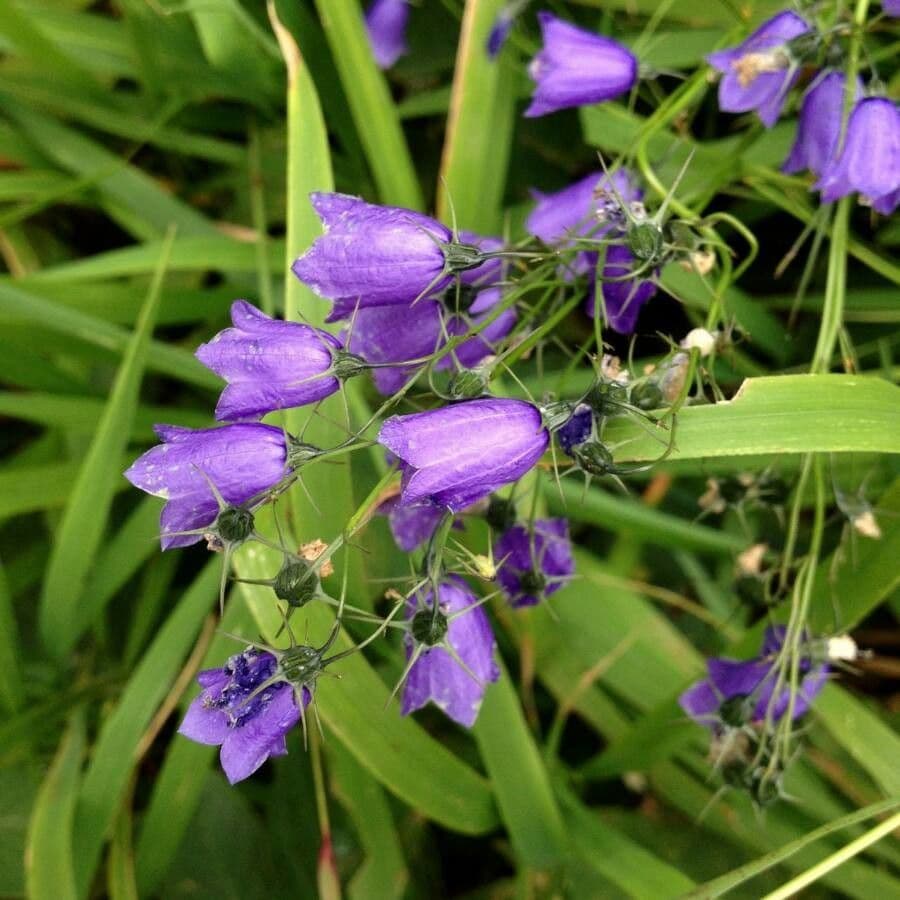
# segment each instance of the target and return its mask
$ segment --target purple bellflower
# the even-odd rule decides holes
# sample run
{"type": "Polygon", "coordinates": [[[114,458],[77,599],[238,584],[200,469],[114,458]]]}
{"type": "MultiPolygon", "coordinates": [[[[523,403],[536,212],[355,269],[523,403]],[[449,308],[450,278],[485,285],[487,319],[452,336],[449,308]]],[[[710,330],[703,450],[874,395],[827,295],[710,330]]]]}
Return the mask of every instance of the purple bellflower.
{"type": "Polygon", "coordinates": [[[736,47],[716,52],[706,57],[709,64],[723,74],[719,87],[719,106],[723,111],[737,113],[755,110],[766,127],[772,127],[778,119],[787,94],[798,76],[798,68],[791,58],[788,43],[811,30],[809,24],[795,12],[783,11],[765,22],[741,44],[736,47]]]}
{"type": "MultiPolygon", "coordinates": [[[[502,280],[503,259],[499,257],[493,257],[477,266],[460,272],[459,277],[463,284],[480,287],[486,287],[502,280]]],[[[460,228],[459,235],[460,243],[473,246],[484,253],[489,253],[503,250],[504,243],[499,237],[483,236],[460,228]]]]}
{"type": "Polygon", "coordinates": [[[890,215],[900,202],[900,112],[894,102],[885,97],[876,96],[860,100],[850,115],[840,155],[830,163],[822,173],[818,184],[823,202],[831,202],[856,191],[878,212],[884,215],[890,215]]]}
{"type": "Polygon", "coordinates": [[[482,398],[459,403],[420,413],[391,417],[382,426],[377,440],[403,462],[401,504],[408,505],[428,500],[437,505],[457,512],[488,495],[501,486],[519,479],[535,465],[549,445],[549,434],[543,424],[540,411],[530,403],[512,399],[482,398]]]}
{"type": "Polygon", "coordinates": [[[401,505],[399,496],[394,496],[380,504],[377,510],[379,514],[387,516],[390,529],[395,542],[400,549],[408,553],[415,550],[430,540],[444,516],[444,510],[430,503],[425,503],[407,506],[401,505]]]}
{"type": "Polygon", "coordinates": [[[438,628],[432,630],[434,594],[428,591],[420,605],[414,596],[407,605],[407,616],[412,622],[412,628],[406,639],[407,660],[412,660],[414,652],[419,654],[409,671],[403,690],[401,713],[405,716],[432,702],[450,718],[468,728],[476,722],[487,684],[499,678],[500,671],[494,659],[495,641],[487,615],[464,580],[451,574],[438,586],[439,606],[438,628]],[[440,643],[448,643],[454,653],[449,652],[440,643]]]}
{"type": "Polygon", "coordinates": [[[382,69],[388,69],[394,65],[400,57],[407,53],[406,34],[410,8],[407,0],[373,0],[366,13],[365,20],[369,40],[377,65],[382,69]]]}
{"type": "Polygon", "coordinates": [[[883,11],[885,15],[893,17],[900,17],[900,0],[883,0],[882,5],[883,11]]]}
{"type": "Polygon", "coordinates": [[[319,295],[335,301],[328,321],[349,317],[356,309],[393,305],[407,305],[427,294],[436,295],[450,283],[453,275],[478,268],[486,262],[477,246],[454,241],[450,230],[433,218],[407,209],[370,204],[357,197],[333,193],[312,193],[311,202],[323,224],[325,231],[292,266],[294,274],[319,295]]]}
{"type": "MultiPolygon", "coordinates": [[[[800,113],[796,138],[790,153],[782,168],[784,172],[793,174],[806,169],[820,176],[832,161],[838,148],[846,88],[846,77],[842,72],[830,71],[820,78],[806,91],[800,113]]],[[[858,81],[857,96],[860,92],[861,85],[858,81]]]]}
{"type": "Polygon", "coordinates": [[[542,32],[543,47],[529,65],[529,74],[536,83],[532,101],[525,113],[525,117],[537,117],[562,109],[598,103],[611,100],[631,90],[638,81],[638,60],[628,49],[612,39],[592,33],[561,20],[547,12],[540,12],[538,17],[542,32]]]}
{"type": "MultiPolygon", "coordinates": [[[[179,728],[179,733],[201,744],[220,746],[220,763],[230,783],[234,784],[250,776],[271,756],[278,756],[287,754],[285,735],[301,720],[302,711],[297,702],[297,693],[287,680],[276,680],[277,660],[273,654],[248,647],[243,653],[232,656],[222,668],[199,672],[197,679],[203,690],[192,702],[179,728]]],[[[313,697],[305,685],[300,692],[304,709],[313,697]]]]}
{"type": "MultiPolygon", "coordinates": [[[[600,240],[609,232],[615,223],[610,221],[610,215],[615,216],[619,203],[617,197],[627,204],[641,199],[642,193],[627,170],[619,169],[611,175],[612,186],[603,172],[594,172],[554,194],[532,193],[537,203],[525,222],[526,230],[549,246],[564,248],[572,246],[572,237],[589,237],[600,240]]],[[[569,274],[583,274],[589,271],[596,259],[591,250],[578,253],[567,269],[569,274]]]]}
{"type": "MultiPolygon", "coordinates": [[[[639,314],[644,304],[656,294],[657,286],[652,280],[638,276],[632,279],[607,281],[603,280],[600,284],[608,326],[621,334],[632,334],[635,330],[639,314]]],[[[606,253],[606,258],[602,272],[602,279],[620,279],[632,272],[636,261],[629,248],[623,245],[608,245],[606,253]]],[[[587,302],[586,312],[593,318],[595,310],[595,298],[593,290],[587,302]]]]}
{"type": "MultiPolygon", "coordinates": [[[[769,714],[775,723],[787,713],[790,701],[790,688],[786,684],[774,698],[777,676],[774,659],[784,643],[785,627],[767,628],[760,654],[757,658],[746,661],[738,661],[725,658],[713,658],[707,661],[708,678],[694,685],[680,696],[679,705],[696,722],[716,732],[727,726],[736,727],[743,724],[764,722],[769,714]]],[[[800,666],[802,677],[797,694],[794,699],[793,718],[798,718],[806,712],[827,681],[828,665],[805,657],[800,666]]]]}
{"type": "Polygon", "coordinates": [[[163,443],[152,448],[137,459],[125,473],[125,477],[138,488],[166,500],[160,519],[162,549],[191,545],[200,540],[201,535],[179,533],[204,528],[213,524],[220,510],[212,485],[227,503],[234,505],[242,504],[276,484],[289,471],[287,463],[288,449],[285,434],[280,428],[249,422],[202,430],[166,425],[154,426],[163,443]]]}
{"type": "Polygon", "coordinates": [[[239,300],[230,307],[233,327],[220,332],[209,342],[201,345],[195,353],[201,362],[228,382],[216,406],[216,418],[221,421],[257,420],[273,410],[297,407],[323,399],[338,390],[339,381],[331,372],[335,353],[341,350],[341,343],[330,334],[300,323],[274,320],[245,301],[239,300]]]}
{"type": "Polygon", "coordinates": [[[515,525],[503,533],[494,544],[493,555],[497,562],[497,578],[511,605],[516,608],[534,605],[557,591],[570,580],[574,572],[574,564],[567,520],[563,518],[535,520],[532,531],[522,525],[515,525]]]}

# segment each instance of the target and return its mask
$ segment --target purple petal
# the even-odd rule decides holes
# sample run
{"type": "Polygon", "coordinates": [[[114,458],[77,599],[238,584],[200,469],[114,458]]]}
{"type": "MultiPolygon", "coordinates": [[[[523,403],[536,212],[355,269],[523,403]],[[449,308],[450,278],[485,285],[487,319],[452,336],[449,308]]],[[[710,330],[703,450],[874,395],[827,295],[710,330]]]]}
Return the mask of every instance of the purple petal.
{"type": "Polygon", "coordinates": [[[430,540],[444,514],[444,510],[431,504],[424,504],[405,506],[399,504],[399,497],[395,497],[380,507],[379,511],[388,515],[389,526],[397,546],[405,552],[411,552],[430,540]]]}
{"type": "Polygon", "coordinates": [[[711,727],[715,724],[714,720],[717,715],[721,701],[709,679],[697,683],[681,694],[678,700],[679,705],[691,719],[707,727],[711,727]]]}
{"type": "MultiPolygon", "coordinates": [[[[439,370],[457,368],[456,363],[463,368],[470,369],[475,367],[486,357],[494,353],[494,346],[511,332],[517,320],[517,314],[515,308],[509,308],[500,314],[493,322],[481,329],[479,334],[465,341],[454,350],[452,355],[444,356],[435,367],[439,370]]],[[[470,321],[455,316],[447,324],[447,331],[450,336],[463,335],[473,329],[478,329],[488,317],[490,310],[502,300],[503,291],[500,287],[481,290],[469,310],[470,321]]]]}
{"type": "MultiPolygon", "coordinates": [[[[441,306],[437,301],[423,299],[412,306],[390,306],[360,310],[354,317],[348,348],[371,363],[400,363],[429,356],[442,345],[441,306]]],[[[418,366],[399,366],[372,369],[372,373],[377,388],[384,396],[392,395],[404,385],[418,366]]]]}
{"type": "MultiPolygon", "coordinates": [[[[459,665],[446,650],[436,646],[424,652],[410,671],[403,691],[402,714],[406,715],[432,702],[449,717],[463,726],[471,727],[476,720],[487,684],[499,678],[499,669],[494,660],[495,643],[488,618],[482,606],[471,608],[478,600],[461,578],[451,576],[439,586],[440,609],[448,615],[468,609],[465,613],[450,621],[447,639],[468,670],[459,665]]],[[[424,608],[430,609],[432,601],[430,593],[424,600],[424,608]]],[[[412,643],[407,641],[407,660],[412,654],[412,643]]],[[[414,603],[408,609],[413,613],[416,607],[414,603]]]]}
{"type": "MultiPolygon", "coordinates": [[[[630,280],[614,281],[601,281],[601,288],[608,325],[619,334],[630,334],[634,332],[639,314],[644,304],[656,294],[657,288],[654,282],[648,278],[638,277],[630,280]]],[[[623,245],[608,245],[602,279],[619,278],[632,272],[636,261],[629,249],[623,245]]],[[[588,314],[593,316],[593,294],[588,301],[588,314]]]]}
{"type": "Polygon", "coordinates": [[[574,563],[566,518],[535,520],[532,533],[524,526],[518,525],[506,530],[494,544],[493,555],[498,564],[497,578],[509,601],[515,608],[534,605],[557,591],[570,579],[574,572],[574,563]],[[538,572],[547,578],[547,585],[539,594],[529,593],[522,583],[522,575],[538,572]]]}
{"type": "Polygon", "coordinates": [[[277,686],[277,692],[265,710],[242,725],[231,729],[221,746],[220,759],[222,767],[230,783],[234,784],[250,776],[266,761],[274,746],[276,751],[281,745],[284,735],[294,727],[300,719],[301,711],[295,702],[293,688],[286,683],[277,686]]]}
{"type": "Polygon", "coordinates": [[[565,453],[570,456],[574,447],[586,441],[591,437],[593,428],[593,415],[589,406],[583,404],[576,409],[569,421],[555,432],[558,442],[565,453]]]}
{"type": "MultiPolygon", "coordinates": [[[[459,273],[460,281],[464,284],[476,286],[485,286],[493,284],[501,280],[503,276],[503,260],[499,258],[493,258],[471,269],[465,270],[459,273]]],[[[486,237],[462,229],[459,233],[459,239],[461,243],[473,245],[483,252],[495,252],[501,250],[505,244],[501,239],[494,237],[486,237]]]]}

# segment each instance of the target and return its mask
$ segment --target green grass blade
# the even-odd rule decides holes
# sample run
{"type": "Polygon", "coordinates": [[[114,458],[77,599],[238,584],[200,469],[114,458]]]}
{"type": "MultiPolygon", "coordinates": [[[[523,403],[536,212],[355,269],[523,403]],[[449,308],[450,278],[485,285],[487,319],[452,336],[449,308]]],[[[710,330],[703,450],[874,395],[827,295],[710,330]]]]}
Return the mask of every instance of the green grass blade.
{"type": "Polygon", "coordinates": [[[523,865],[536,870],[554,869],[564,862],[568,850],[565,828],[554,797],[545,766],[526,724],[519,699],[512,685],[509,674],[501,663],[501,674],[498,682],[488,685],[480,713],[473,729],[480,753],[495,792],[502,819],[509,832],[516,855],[523,865]]]}
{"type": "Polygon", "coordinates": [[[83,715],[79,712],[74,715],[40,790],[33,809],[28,834],[26,857],[27,894],[30,900],[75,900],[79,895],[76,888],[73,852],[73,836],[74,816],[85,740],[83,715]]]}
{"type": "Polygon", "coordinates": [[[380,787],[339,742],[329,742],[325,748],[337,797],[347,810],[359,836],[365,853],[365,860],[353,876],[347,892],[351,900],[389,900],[403,895],[409,880],[409,875],[390,807],[380,787]]]}
{"type": "MultiPolygon", "coordinates": [[[[843,375],[792,375],[748,379],[732,400],[707,406],[686,408],[678,414],[675,447],[669,459],[674,460],[731,457],[737,469],[741,466],[741,456],[752,454],[788,454],[814,452],[859,452],[900,453],[900,418],[896,413],[900,392],[899,388],[879,378],[843,375]]],[[[628,461],[651,460],[660,457],[660,445],[633,423],[612,422],[604,437],[611,444],[629,440],[619,457],[628,461]]]]}
{"type": "Polygon", "coordinates": [[[126,804],[119,813],[112,835],[107,872],[107,889],[111,900],[138,900],[138,895],[134,869],[134,861],[132,843],[132,833],[133,819],[131,806],[126,804]]]}
{"type": "Polygon", "coordinates": [[[92,621],[84,617],[81,601],[85,584],[100,546],[116,485],[122,477],[117,465],[127,446],[158,306],[168,253],[164,247],[157,271],[132,340],[124,356],[106,407],[78,476],[57,533],[45,576],[40,603],[40,631],[45,646],[56,656],[65,656],[92,621]]]}
{"type": "Polygon", "coordinates": [[[451,222],[451,203],[460,227],[486,233],[498,233],[502,227],[502,208],[508,164],[515,124],[517,72],[506,51],[493,61],[488,56],[486,47],[491,28],[507,0],[468,0],[464,10],[441,167],[442,182],[438,187],[437,212],[442,221],[451,222]]]}
{"type": "Polygon", "coordinates": [[[22,673],[20,668],[19,639],[19,631],[14,612],[11,591],[3,563],[0,560],[0,707],[6,715],[14,714],[24,703],[22,673]]]}
{"type": "Polygon", "coordinates": [[[895,809],[900,805],[900,799],[891,799],[871,805],[840,818],[808,833],[780,848],[754,860],[728,873],[700,886],[686,895],[683,900],[713,900],[724,895],[738,886],[785,860],[807,846],[838,831],[895,809]]]}
{"type": "Polygon", "coordinates": [[[423,208],[423,198],[411,156],[384,76],[375,65],[358,0],[316,0],[316,6],[376,184],[382,202],[418,210],[423,208]]]}
{"type": "Polygon", "coordinates": [[[141,739],[159,705],[166,697],[199,631],[204,619],[212,609],[219,582],[221,559],[211,559],[185,593],[160,630],[131,677],[116,707],[102,725],[78,799],[75,842],[76,876],[80,895],[85,894],[118,811],[136,761],[136,752],[141,739]]]}

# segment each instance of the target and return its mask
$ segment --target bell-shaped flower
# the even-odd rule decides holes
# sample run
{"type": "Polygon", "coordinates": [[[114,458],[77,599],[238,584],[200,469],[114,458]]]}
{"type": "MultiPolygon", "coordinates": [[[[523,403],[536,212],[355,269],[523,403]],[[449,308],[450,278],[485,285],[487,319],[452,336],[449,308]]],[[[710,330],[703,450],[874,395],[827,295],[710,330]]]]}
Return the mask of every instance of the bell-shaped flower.
{"type": "Polygon", "coordinates": [[[535,520],[531,529],[523,525],[515,525],[504,532],[493,545],[493,555],[497,563],[497,579],[511,605],[517,608],[534,605],[557,591],[570,580],[574,572],[574,564],[567,520],[563,518],[535,520]]]}
{"type": "Polygon", "coordinates": [[[530,403],[514,399],[484,398],[462,402],[420,413],[392,417],[383,424],[377,440],[403,462],[401,503],[407,505],[429,500],[438,506],[459,511],[504,485],[519,479],[537,463],[549,444],[549,434],[543,424],[540,411],[530,403]]]}
{"type": "Polygon", "coordinates": [[[407,53],[406,34],[410,8],[407,0],[373,0],[366,11],[365,22],[370,44],[377,64],[382,69],[387,69],[393,66],[399,58],[407,53]]]}
{"type": "MultiPolygon", "coordinates": [[[[778,678],[776,656],[784,644],[785,627],[777,626],[766,630],[762,648],[759,657],[745,661],[740,661],[724,658],[712,658],[707,661],[708,677],[694,685],[679,697],[679,705],[694,721],[716,732],[728,727],[762,723],[768,718],[777,723],[787,712],[791,702],[791,690],[789,684],[782,684],[777,697],[774,696],[778,678]]],[[[827,681],[828,667],[824,662],[815,661],[807,653],[800,661],[801,678],[793,702],[793,719],[799,718],[806,712],[827,681]]]]}
{"type": "MultiPolygon", "coordinates": [[[[222,668],[202,671],[196,677],[203,690],[192,702],[179,728],[179,733],[201,744],[220,746],[220,762],[229,782],[233,784],[251,776],[271,756],[278,756],[287,754],[286,735],[301,719],[303,713],[293,686],[287,680],[276,680],[277,659],[270,653],[251,648],[242,653],[232,656],[222,668]]],[[[308,688],[304,687],[299,691],[304,709],[313,697],[308,688]]]]}
{"type": "Polygon", "coordinates": [[[726,112],[741,113],[755,110],[764,124],[771,128],[778,119],[788,92],[798,78],[798,68],[792,58],[789,43],[810,31],[810,25],[801,17],[792,11],[783,11],[765,22],[741,44],[736,47],[711,53],[706,60],[723,75],[719,87],[719,107],[726,112]]]}
{"type": "Polygon", "coordinates": [[[487,685],[499,679],[499,669],[494,659],[495,641],[488,617],[474,594],[462,578],[450,574],[438,586],[438,617],[434,616],[433,592],[429,591],[424,597],[413,597],[407,605],[407,617],[411,622],[411,629],[405,640],[407,660],[415,659],[410,668],[403,689],[401,713],[406,715],[432,703],[441,709],[447,716],[465,727],[471,727],[476,721],[487,685]]]}
{"type": "Polygon", "coordinates": [[[163,442],[140,456],[125,473],[125,477],[138,488],[166,500],[160,519],[162,549],[191,545],[201,539],[201,534],[182,534],[212,526],[221,510],[216,491],[229,505],[238,506],[277,484],[288,472],[288,439],[280,428],[253,423],[198,430],[168,425],[157,425],[154,429],[163,442]]]}
{"type": "Polygon", "coordinates": [[[585,30],[563,21],[548,12],[540,12],[538,16],[543,38],[543,47],[529,65],[529,74],[536,83],[532,101],[525,113],[526,117],[537,117],[562,109],[598,103],[611,100],[631,90],[638,81],[638,60],[628,49],[614,40],[585,30]]]}
{"type": "MultiPolygon", "coordinates": [[[[794,173],[806,169],[820,176],[832,161],[838,148],[846,89],[846,78],[843,72],[830,71],[817,80],[806,92],[801,108],[796,138],[790,153],[782,168],[783,172],[794,173]]],[[[861,84],[857,81],[856,97],[860,94],[861,84]]]]}
{"type": "Polygon", "coordinates": [[[832,160],[822,173],[818,184],[823,202],[831,202],[856,191],[877,211],[885,215],[891,214],[900,200],[900,112],[894,102],[886,97],[875,96],[860,100],[850,115],[843,144],[838,157],[832,160]]]}
{"type": "Polygon", "coordinates": [[[216,418],[221,421],[257,420],[275,410],[296,407],[319,401],[337,391],[340,383],[333,373],[332,366],[336,353],[341,350],[341,343],[328,333],[304,324],[273,319],[241,299],[231,306],[232,326],[198,348],[196,355],[201,362],[228,382],[216,406],[216,418]]]}

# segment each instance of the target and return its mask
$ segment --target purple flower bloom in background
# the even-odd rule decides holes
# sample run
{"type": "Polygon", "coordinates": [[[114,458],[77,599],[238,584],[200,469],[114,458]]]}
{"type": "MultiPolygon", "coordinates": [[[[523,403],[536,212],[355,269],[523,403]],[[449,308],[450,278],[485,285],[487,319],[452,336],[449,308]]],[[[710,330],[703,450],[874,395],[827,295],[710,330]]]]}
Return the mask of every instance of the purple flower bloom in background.
{"type": "MultiPolygon", "coordinates": [[[[646,278],[637,277],[632,279],[613,281],[602,281],[600,284],[608,326],[620,334],[630,334],[634,332],[640,311],[644,304],[656,294],[657,286],[653,281],[646,278]]],[[[621,278],[632,272],[636,259],[625,245],[608,245],[601,278],[621,278]]],[[[592,318],[595,310],[595,297],[593,291],[588,300],[586,311],[592,318]]]]}
{"type": "Polygon", "coordinates": [[[245,301],[239,300],[230,307],[233,327],[220,332],[209,342],[201,345],[195,353],[201,362],[228,382],[216,406],[216,419],[221,420],[255,420],[274,410],[300,406],[320,400],[339,390],[338,378],[325,375],[332,366],[333,351],[341,349],[341,343],[328,333],[303,324],[272,319],[245,301]]]}
{"type": "Polygon", "coordinates": [[[900,17],[900,0],[883,0],[882,5],[884,14],[893,17],[900,17]]]}
{"type": "Polygon", "coordinates": [[[563,518],[535,520],[532,533],[524,525],[516,525],[504,532],[494,544],[493,555],[498,562],[497,578],[511,605],[517,608],[534,605],[557,591],[570,579],[574,572],[574,564],[567,520],[563,518]]]}
{"type": "Polygon", "coordinates": [[[180,535],[172,532],[192,531],[211,525],[218,515],[219,507],[210,485],[210,481],[229,504],[238,505],[276,484],[288,470],[286,439],[282,429],[260,424],[233,424],[217,428],[198,430],[168,425],[157,425],[154,429],[163,442],[143,454],[124,474],[131,483],[148,493],[166,500],[160,519],[162,549],[191,545],[202,538],[198,535],[180,535]]]}
{"type": "Polygon", "coordinates": [[[392,417],[383,424],[377,440],[403,461],[401,504],[407,505],[429,500],[439,506],[459,511],[504,485],[520,478],[536,464],[548,446],[549,436],[543,425],[539,410],[527,402],[510,399],[483,398],[464,402],[420,413],[392,417]]]}
{"type": "MultiPolygon", "coordinates": [[[[478,600],[461,577],[450,575],[438,587],[440,610],[447,618],[467,609],[450,621],[445,639],[465,666],[461,666],[445,648],[438,646],[425,648],[409,672],[403,691],[401,714],[406,715],[432,702],[450,718],[464,726],[471,727],[476,721],[487,684],[498,680],[500,672],[494,658],[495,642],[488,617],[481,606],[474,607],[478,600]]],[[[421,607],[413,597],[407,606],[407,617],[411,619],[421,607]]],[[[408,661],[416,650],[412,637],[407,634],[406,651],[408,661]]],[[[423,607],[429,615],[432,608],[433,592],[424,595],[423,607]]]]}
{"type": "Polygon", "coordinates": [[[348,349],[371,363],[399,363],[395,366],[371,369],[377,389],[386,396],[392,395],[404,385],[418,366],[404,366],[398,364],[432,355],[443,343],[441,324],[442,311],[440,302],[424,298],[412,306],[389,306],[360,309],[353,319],[352,332],[349,337],[348,349]]]}
{"type": "Polygon", "coordinates": [[[378,508],[378,513],[387,516],[390,529],[395,542],[400,549],[406,552],[412,552],[430,539],[434,533],[444,514],[444,510],[430,503],[425,503],[407,506],[401,504],[399,496],[394,496],[383,502],[378,508]]]}
{"type": "Polygon", "coordinates": [[[881,214],[888,215],[896,208],[900,186],[900,109],[887,97],[871,97],[857,102],[850,116],[842,149],[839,157],[830,163],[822,174],[819,183],[823,202],[831,202],[856,191],[881,214]]]}
{"type": "MultiPolygon", "coordinates": [[[[628,171],[620,169],[611,175],[612,186],[603,172],[594,172],[554,194],[544,194],[537,191],[531,192],[538,202],[525,222],[526,230],[549,246],[567,247],[572,245],[571,237],[589,237],[599,240],[609,233],[615,223],[609,221],[608,212],[619,208],[617,196],[626,204],[639,200],[643,194],[628,171]]],[[[582,275],[592,267],[591,250],[578,253],[567,270],[582,275]]]]}
{"type": "MultiPolygon", "coordinates": [[[[509,308],[501,313],[495,320],[481,330],[479,334],[468,339],[455,348],[452,354],[445,355],[435,367],[439,370],[453,368],[458,361],[459,367],[472,369],[488,356],[494,353],[494,346],[509,334],[518,319],[515,308],[509,308]]],[[[479,292],[468,312],[470,319],[468,324],[464,318],[452,317],[446,325],[449,336],[465,335],[472,328],[479,328],[489,315],[491,310],[502,300],[503,292],[501,288],[489,288],[479,292]]]]}
{"type": "Polygon", "coordinates": [[[789,11],[784,11],[766,21],[749,37],[737,47],[716,52],[707,57],[708,63],[723,74],[719,87],[719,106],[723,111],[737,113],[756,110],[762,122],[768,127],[772,127],[778,119],[787,94],[798,76],[797,66],[793,64],[786,46],[791,40],[810,31],[808,23],[798,15],[789,11]]]}
{"type": "Polygon", "coordinates": [[[581,404],[574,412],[569,421],[555,431],[558,442],[565,453],[570,456],[574,447],[590,439],[593,428],[593,414],[591,408],[585,404],[581,404]]]}
{"type": "Polygon", "coordinates": [[[365,20],[370,43],[376,62],[381,69],[387,69],[394,65],[399,58],[407,53],[406,32],[409,15],[409,5],[406,0],[373,0],[366,13],[365,20]]]}
{"type": "MultiPolygon", "coordinates": [[[[725,724],[732,725],[764,721],[771,710],[772,720],[777,722],[787,712],[790,700],[790,687],[783,686],[777,698],[773,698],[777,677],[774,658],[784,643],[785,626],[766,629],[763,646],[759,657],[746,661],[737,661],[725,658],[713,658],[707,661],[708,678],[694,685],[680,696],[679,705],[695,721],[715,731],[725,724]],[[735,701],[746,701],[746,706],[734,719],[730,709],[735,701]]],[[[805,713],[826,683],[828,672],[828,665],[806,657],[801,660],[800,670],[803,676],[794,700],[793,719],[798,718],[805,713]]]]}
{"type": "MultiPolygon", "coordinates": [[[[782,168],[783,172],[794,173],[807,169],[820,176],[836,154],[840,135],[846,83],[845,74],[832,70],[816,81],[805,94],[800,113],[797,134],[793,147],[782,168]]],[[[861,83],[857,81],[857,97],[860,93],[861,83]]]]}
{"type": "MultiPolygon", "coordinates": [[[[201,744],[220,746],[220,762],[229,782],[233,784],[250,776],[271,756],[285,755],[287,751],[285,736],[301,720],[301,709],[297,704],[293,687],[286,681],[275,681],[251,697],[261,686],[275,675],[278,664],[274,655],[251,648],[242,653],[232,656],[223,668],[201,671],[196,678],[204,690],[192,702],[179,728],[179,733],[201,744]]],[[[304,686],[302,693],[304,709],[311,700],[311,693],[304,686]]]]}
{"type": "Polygon", "coordinates": [[[536,85],[532,101],[525,113],[526,118],[541,116],[561,109],[603,102],[613,99],[632,89],[638,80],[638,60],[628,49],[612,39],[592,33],[565,22],[545,11],[538,14],[544,46],[529,65],[529,73],[536,85]]]}
{"type": "Polygon", "coordinates": [[[407,209],[370,204],[356,197],[341,194],[312,193],[311,201],[326,230],[292,266],[294,274],[319,295],[335,301],[329,322],[351,315],[355,309],[396,304],[408,305],[428,289],[438,290],[450,283],[450,277],[440,278],[445,269],[444,247],[450,244],[452,237],[448,229],[432,218],[407,209]]]}

